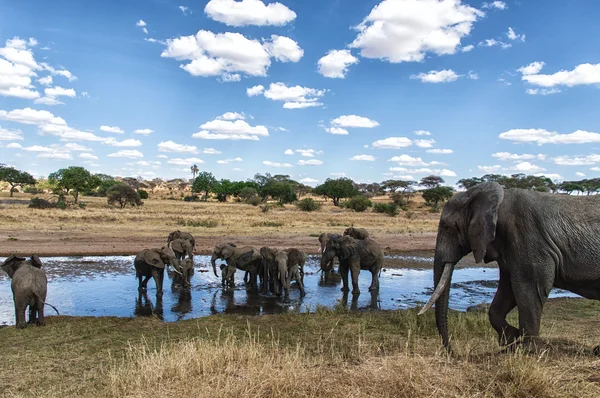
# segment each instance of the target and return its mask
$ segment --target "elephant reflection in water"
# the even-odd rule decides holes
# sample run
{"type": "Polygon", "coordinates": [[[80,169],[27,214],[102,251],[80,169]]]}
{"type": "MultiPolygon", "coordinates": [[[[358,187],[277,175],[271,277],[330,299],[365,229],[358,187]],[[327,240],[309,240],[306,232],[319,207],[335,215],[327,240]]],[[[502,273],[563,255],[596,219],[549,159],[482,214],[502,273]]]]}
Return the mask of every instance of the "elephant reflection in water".
{"type": "Polygon", "coordinates": [[[147,293],[144,291],[142,292],[138,292],[138,297],[137,295],[134,316],[151,316],[155,315],[161,320],[163,320],[163,303],[162,296],[156,296],[156,306],[153,305],[151,300],[148,297],[147,293]]]}
{"type": "MultiPolygon", "coordinates": [[[[358,308],[358,301],[359,295],[353,295],[351,302],[350,311],[355,311],[367,309],[377,310],[381,310],[378,298],[378,292],[370,292],[370,300],[369,305],[364,307],[358,308]]],[[[344,309],[347,309],[349,293],[348,292],[344,292],[340,303],[344,309]]]]}
{"type": "Polygon", "coordinates": [[[171,311],[177,313],[177,320],[181,320],[186,314],[191,312],[193,308],[192,305],[192,297],[190,289],[180,289],[172,288],[172,292],[178,293],[178,300],[176,304],[171,307],[171,311]]]}
{"type": "MultiPolygon", "coordinates": [[[[234,300],[234,290],[230,289],[215,291],[211,302],[210,311],[212,315],[221,313],[232,314],[254,315],[267,314],[275,314],[288,312],[288,306],[281,306],[276,298],[263,296],[257,293],[248,292],[246,303],[236,304],[234,300]],[[220,293],[220,303],[218,303],[217,297],[220,293]]],[[[300,306],[301,299],[297,305],[300,306]]]]}
{"type": "Polygon", "coordinates": [[[318,286],[321,287],[337,286],[341,284],[342,282],[342,275],[339,273],[329,273],[323,272],[318,282],[318,286]]]}

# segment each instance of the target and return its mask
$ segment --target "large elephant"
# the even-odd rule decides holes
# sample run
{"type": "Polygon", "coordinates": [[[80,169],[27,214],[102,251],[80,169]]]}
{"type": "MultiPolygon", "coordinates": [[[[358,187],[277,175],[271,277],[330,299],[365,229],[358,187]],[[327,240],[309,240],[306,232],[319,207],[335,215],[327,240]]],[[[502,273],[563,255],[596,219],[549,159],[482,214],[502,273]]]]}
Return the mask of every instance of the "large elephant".
{"type": "Polygon", "coordinates": [[[177,238],[168,243],[173,251],[174,251],[175,255],[178,260],[182,260],[186,258],[193,259],[193,247],[192,243],[188,240],[183,238],[177,238]]]}
{"type": "Polygon", "coordinates": [[[299,249],[293,248],[287,249],[289,260],[288,268],[289,267],[296,265],[298,266],[298,270],[300,274],[303,284],[304,276],[304,266],[306,262],[307,258],[307,253],[299,249]]]}
{"type": "Polygon", "coordinates": [[[177,285],[181,285],[185,287],[191,287],[191,277],[193,274],[193,259],[187,258],[188,259],[178,260],[179,266],[178,272],[174,275],[173,280],[173,284],[177,285]]]}
{"type": "Polygon", "coordinates": [[[342,276],[343,286],[341,290],[346,293],[349,289],[348,284],[348,273],[351,272],[353,289],[351,294],[360,294],[358,283],[358,277],[361,270],[369,270],[372,274],[372,281],[368,291],[379,291],[379,275],[383,265],[384,257],[384,253],[380,246],[372,239],[368,238],[364,240],[357,240],[348,235],[343,237],[330,239],[321,258],[321,267],[324,271],[328,271],[329,265],[334,256],[338,257],[340,262],[339,271],[342,276]]]}
{"type": "Polygon", "coordinates": [[[29,324],[45,325],[44,312],[44,308],[47,292],[47,279],[45,271],[42,268],[42,263],[37,255],[33,254],[30,260],[26,260],[26,258],[13,255],[7,258],[0,267],[6,272],[11,280],[11,287],[15,309],[16,327],[21,328],[27,327],[25,316],[27,307],[29,307],[29,324]]]}
{"type": "Polygon", "coordinates": [[[349,227],[344,230],[343,235],[346,236],[350,236],[356,239],[363,240],[368,238],[369,237],[369,233],[366,229],[362,228],[349,227]]]}
{"type": "Polygon", "coordinates": [[[444,206],[438,228],[434,261],[434,291],[430,299],[420,312],[421,315],[435,303],[436,324],[445,348],[450,349],[447,318],[448,304],[452,272],[456,263],[466,254],[473,252],[476,263],[497,261],[499,266],[499,282],[497,291],[489,309],[489,321],[497,333],[500,345],[509,344],[524,336],[526,340],[539,334],[543,306],[553,287],[565,289],[590,299],[600,299],[600,196],[581,197],[566,195],[543,193],[520,189],[503,189],[497,182],[486,182],[454,195],[444,206]],[[519,329],[506,322],[506,316],[516,305],[518,309],[519,329]]]}
{"type": "Polygon", "coordinates": [[[260,253],[262,257],[262,263],[261,267],[263,274],[263,290],[266,294],[269,291],[275,293],[275,281],[277,278],[277,270],[278,268],[276,259],[277,249],[272,248],[264,246],[260,249],[260,253]]]}
{"type": "Polygon", "coordinates": [[[289,295],[291,279],[294,278],[300,290],[301,297],[305,295],[305,290],[303,284],[303,267],[306,260],[306,252],[293,248],[286,251],[278,251],[276,254],[277,269],[276,294],[281,296],[282,289],[284,294],[284,302],[289,302],[289,295]]]}
{"type": "MultiPolygon", "coordinates": [[[[212,253],[211,262],[215,276],[218,276],[216,268],[216,260],[221,259],[225,260],[229,268],[233,273],[238,268],[248,272],[250,276],[249,284],[252,288],[257,286],[257,275],[261,267],[262,257],[260,253],[256,248],[248,246],[242,247],[237,247],[229,243],[216,245],[212,253]]],[[[225,280],[222,281],[224,284],[225,280]]]]}
{"type": "MultiPolygon", "coordinates": [[[[161,248],[145,249],[138,253],[134,260],[134,265],[139,282],[138,291],[147,291],[147,282],[152,277],[155,282],[157,293],[160,297],[163,293],[163,285],[165,266],[172,265],[175,272],[181,274],[179,263],[172,249],[168,245],[161,248]],[[142,276],[145,279],[142,281],[142,276]]],[[[185,284],[189,288],[189,281],[185,284]]]]}
{"type": "MultiPolygon", "coordinates": [[[[320,252],[321,256],[324,254],[326,246],[330,239],[335,238],[341,238],[342,235],[337,234],[325,233],[321,233],[318,238],[318,239],[320,243],[321,250],[320,252]]],[[[331,259],[330,263],[327,267],[327,272],[331,271],[332,273],[334,270],[334,263],[335,257],[331,259]]]]}
{"type": "Polygon", "coordinates": [[[184,239],[189,241],[191,245],[192,249],[192,253],[195,248],[195,238],[190,233],[179,231],[181,230],[177,230],[170,233],[169,232],[167,243],[168,244],[173,241],[177,239],[184,239]]]}

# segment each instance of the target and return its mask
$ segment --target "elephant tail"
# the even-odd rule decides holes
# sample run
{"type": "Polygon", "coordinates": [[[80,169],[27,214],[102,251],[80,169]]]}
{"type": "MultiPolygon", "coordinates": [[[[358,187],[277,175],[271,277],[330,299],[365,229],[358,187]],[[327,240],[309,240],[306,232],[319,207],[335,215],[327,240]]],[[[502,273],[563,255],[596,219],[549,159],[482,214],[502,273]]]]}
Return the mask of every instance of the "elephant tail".
{"type": "Polygon", "coordinates": [[[56,307],[51,304],[48,303],[41,299],[41,297],[37,294],[35,294],[37,300],[43,305],[47,305],[54,309],[56,311],[57,315],[61,315],[60,314],[56,307]]]}

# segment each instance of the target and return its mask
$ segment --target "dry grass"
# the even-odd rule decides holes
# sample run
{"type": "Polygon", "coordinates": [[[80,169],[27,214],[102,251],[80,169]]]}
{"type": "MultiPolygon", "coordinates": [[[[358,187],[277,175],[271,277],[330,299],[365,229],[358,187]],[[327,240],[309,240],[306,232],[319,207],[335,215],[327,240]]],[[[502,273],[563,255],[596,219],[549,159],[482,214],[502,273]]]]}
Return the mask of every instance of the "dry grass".
{"type": "Polygon", "coordinates": [[[545,313],[542,332],[547,342],[537,352],[501,354],[485,314],[450,313],[450,326],[454,339],[455,354],[449,358],[441,349],[432,312],[417,318],[415,310],[379,312],[349,313],[339,308],[332,310],[318,310],[316,314],[288,314],[250,317],[222,315],[168,324],[152,319],[48,317],[48,326],[18,330],[13,327],[0,329],[0,348],[3,370],[0,374],[1,395],[9,397],[52,397],[91,396],[98,397],[187,396],[210,397],[438,397],[574,397],[583,398],[600,396],[600,360],[590,354],[590,348],[597,343],[597,315],[600,303],[584,300],[549,300],[545,313]]]}
{"type": "MultiPolygon", "coordinates": [[[[402,212],[396,217],[371,212],[359,213],[334,207],[331,202],[324,202],[320,210],[312,212],[299,211],[293,204],[282,207],[274,206],[269,212],[263,213],[260,208],[242,203],[190,202],[167,200],[145,200],[143,207],[118,209],[108,207],[105,198],[80,197],[87,205],[85,209],[29,209],[26,205],[12,204],[3,206],[5,210],[0,215],[0,224],[18,226],[22,229],[32,228],[41,233],[66,229],[113,236],[118,234],[135,232],[139,236],[150,236],[163,235],[173,229],[185,225],[185,229],[197,236],[222,234],[235,235],[258,235],[284,231],[305,234],[327,232],[337,232],[346,227],[355,225],[367,228],[374,233],[405,233],[436,232],[439,214],[429,213],[426,208],[422,208],[422,200],[418,197],[411,205],[410,212],[402,212]]],[[[15,199],[28,203],[29,194],[15,194],[15,199]]],[[[1,199],[9,199],[4,194],[1,199]]],[[[384,201],[383,197],[375,201],[384,201]]]]}

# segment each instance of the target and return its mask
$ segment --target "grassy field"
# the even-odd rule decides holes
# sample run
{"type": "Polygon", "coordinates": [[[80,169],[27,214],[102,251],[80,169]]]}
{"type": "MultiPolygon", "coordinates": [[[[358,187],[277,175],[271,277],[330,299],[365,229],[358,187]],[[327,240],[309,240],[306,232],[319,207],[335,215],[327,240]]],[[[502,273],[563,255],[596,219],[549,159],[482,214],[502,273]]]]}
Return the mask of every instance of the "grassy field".
{"type": "MultiPolygon", "coordinates": [[[[455,353],[450,357],[445,354],[437,337],[433,312],[417,318],[415,310],[380,312],[349,313],[342,309],[320,310],[315,314],[292,314],[249,317],[241,316],[214,316],[168,324],[152,318],[94,318],[48,317],[46,326],[17,330],[13,327],[0,328],[0,348],[3,370],[0,374],[1,395],[8,397],[68,397],[75,396],[114,397],[181,396],[216,397],[439,397],[600,397],[600,360],[590,354],[590,348],[599,343],[597,315],[600,303],[581,299],[554,299],[546,305],[542,331],[543,338],[537,351],[501,353],[486,314],[468,313],[451,313],[450,322],[455,353]]],[[[513,313],[509,318],[515,323],[517,315],[513,313]]]]}

